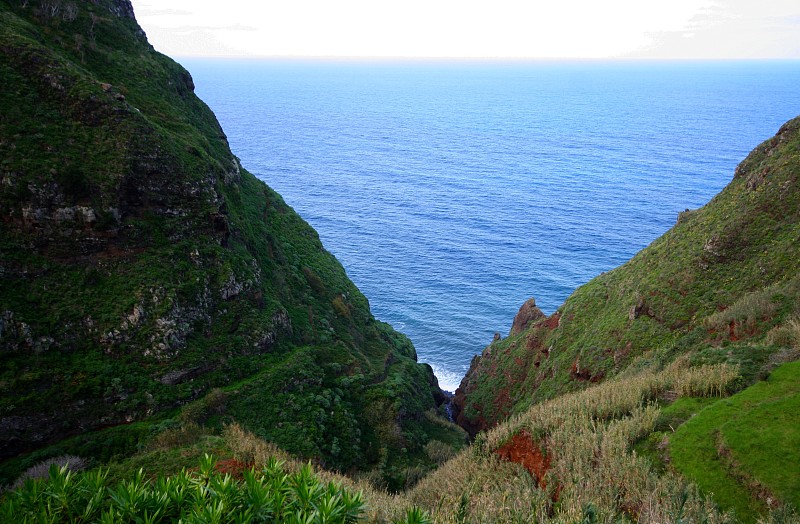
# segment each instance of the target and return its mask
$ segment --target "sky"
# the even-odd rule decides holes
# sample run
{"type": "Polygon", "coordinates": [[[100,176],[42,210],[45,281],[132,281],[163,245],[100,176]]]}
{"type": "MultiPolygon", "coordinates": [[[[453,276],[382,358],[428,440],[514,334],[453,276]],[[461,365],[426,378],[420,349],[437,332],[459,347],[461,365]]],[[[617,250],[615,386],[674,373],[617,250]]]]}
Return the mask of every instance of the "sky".
{"type": "Polygon", "coordinates": [[[570,59],[800,59],[800,0],[497,0],[252,0],[131,0],[138,20],[156,49],[173,57],[210,56],[249,57],[426,57],[570,59]]]}

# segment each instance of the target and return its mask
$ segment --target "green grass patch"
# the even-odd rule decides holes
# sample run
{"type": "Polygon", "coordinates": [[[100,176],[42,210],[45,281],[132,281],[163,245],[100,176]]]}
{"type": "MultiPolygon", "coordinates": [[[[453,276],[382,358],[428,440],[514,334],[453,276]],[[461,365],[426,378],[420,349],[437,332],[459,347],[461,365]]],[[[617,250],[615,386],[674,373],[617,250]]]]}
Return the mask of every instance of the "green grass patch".
{"type": "Polygon", "coordinates": [[[800,379],[800,362],[792,362],[777,368],[767,380],[760,382],[729,398],[721,400],[703,410],[680,427],[671,439],[670,452],[674,467],[694,481],[705,491],[713,494],[714,499],[722,508],[734,510],[741,521],[752,522],[767,509],[765,503],[754,496],[759,491],[754,487],[757,482],[784,501],[797,505],[800,473],[800,379]]]}
{"type": "Polygon", "coordinates": [[[723,426],[721,431],[725,446],[730,450],[737,469],[764,486],[781,501],[800,508],[800,361],[779,367],[768,380],[754,385],[741,400],[742,412],[723,426]]]}
{"type": "Polygon", "coordinates": [[[662,409],[656,423],[655,429],[658,431],[669,432],[673,432],[682,424],[694,416],[706,407],[713,404],[720,399],[712,397],[681,397],[662,409]]]}

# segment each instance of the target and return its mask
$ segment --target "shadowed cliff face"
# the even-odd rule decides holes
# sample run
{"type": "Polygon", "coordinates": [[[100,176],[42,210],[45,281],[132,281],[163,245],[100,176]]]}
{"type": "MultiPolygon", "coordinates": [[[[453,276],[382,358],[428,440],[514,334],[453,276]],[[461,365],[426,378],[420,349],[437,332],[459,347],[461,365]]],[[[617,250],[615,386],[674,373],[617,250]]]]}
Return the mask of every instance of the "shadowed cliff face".
{"type": "Polygon", "coordinates": [[[474,434],[535,403],[649,363],[665,363],[686,354],[693,364],[725,361],[740,365],[746,382],[755,380],[778,362],[794,356],[793,342],[783,335],[787,325],[800,319],[800,242],[800,118],[783,125],[776,136],[762,143],[738,166],[729,185],[705,207],[680,213],[676,225],[623,266],[601,275],[579,289],[549,318],[531,314],[531,304],[524,305],[515,319],[509,338],[488,345],[481,356],[475,358],[454,399],[459,423],[474,434]]]}
{"type": "Polygon", "coordinates": [[[349,280],[340,264],[322,246],[317,235],[279,196],[241,167],[212,112],[194,95],[192,77],[180,65],[154,51],[136,22],[128,0],[101,0],[97,2],[0,2],[0,291],[0,458],[7,458],[78,433],[150,419],[205,395],[213,388],[225,388],[215,419],[235,420],[293,452],[342,468],[362,467],[427,442],[413,422],[436,405],[439,391],[429,366],[419,365],[409,340],[373,318],[366,299],[349,280]],[[397,434],[392,442],[381,441],[380,434],[397,434]]]}

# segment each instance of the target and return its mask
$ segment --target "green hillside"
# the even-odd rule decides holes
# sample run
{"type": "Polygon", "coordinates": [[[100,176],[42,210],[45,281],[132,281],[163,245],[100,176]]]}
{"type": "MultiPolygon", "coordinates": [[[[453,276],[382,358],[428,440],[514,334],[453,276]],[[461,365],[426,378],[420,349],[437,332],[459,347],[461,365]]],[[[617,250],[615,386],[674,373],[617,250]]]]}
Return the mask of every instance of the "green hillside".
{"type": "Polygon", "coordinates": [[[797,325],[800,309],[800,118],[786,123],[776,136],[757,147],[738,167],[730,184],[705,207],[680,213],[675,226],[624,265],[597,277],[575,291],[552,316],[530,321],[524,330],[516,330],[507,338],[489,345],[475,362],[460,388],[460,422],[474,430],[491,426],[539,401],[582,388],[626,370],[654,362],[664,364],[682,355],[690,355],[693,364],[725,362],[742,366],[743,385],[762,377],[780,361],[797,358],[797,325]]]}
{"type": "MultiPolygon", "coordinates": [[[[736,370],[737,379],[710,388],[705,395],[722,396],[747,388],[729,399],[694,398],[672,388],[643,394],[641,402],[652,402],[660,411],[620,449],[620,459],[628,468],[644,455],[653,465],[646,473],[664,479],[677,472],[698,486],[700,499],[718,505],[733,521],[753,522],[769,513],[778,521],[795,522],[800,464],[796,458],[800,376],[796,363],[800,356],[800,117],[785,124],[774,137],[757,147],[738,167],[730,184],[705,207],[681,213],[674,227],[624,265],[598,277],[576,290],[554,314],[546,318],[530,301],[520,311],[507,338],[492,343],[474,360],[456,395],[457,420],[473,434],[496,426],[495,452],[517,439],[522,431],[543,433],[547,452],[562,452],[547,436],[549,430],[536,423],[523,430],[519,422],[541,407],[560,402],[576,392],[610,381],[623,389],[633,388],[632,377],[680,365],[688,372],[719,364],[736,370]]],[[[587,498],[609,515],[638,515],[618,502],[601,503],[603,487],[587,498]]],[[[567,438],[563,443],[567,448],[580,444],[567,438]]]]}
{"type": "Polygon", "coordinates": [[[460,447],[464,438],[435,414],[443,398],[429,366],[418,364],[411,341],[372,317],[367,301],[315,233],[276,193],[241,167],[214,115],[194,94],[191,76],[180,65],[153,50],[136,22],[129,0],[21,2],[0,0],[0,329],[0,462],[0,484],[11,481],[24,468],[50,455],[77,451],[101,461],[131,453],[161,429],[193,424],[215,428],[234,421],[291,452],[344,472],[379,468],[379,477],[393,486],[403,486],[409,469],[425,470],[434,464],[423,451],[432,434],[460,447]]]}

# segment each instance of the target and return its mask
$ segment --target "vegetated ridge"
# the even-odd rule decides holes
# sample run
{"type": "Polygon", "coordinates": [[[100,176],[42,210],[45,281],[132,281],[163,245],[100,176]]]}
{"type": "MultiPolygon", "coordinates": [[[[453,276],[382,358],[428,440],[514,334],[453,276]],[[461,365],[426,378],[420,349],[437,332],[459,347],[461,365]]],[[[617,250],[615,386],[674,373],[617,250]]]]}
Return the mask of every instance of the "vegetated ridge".
{"type": "Polygon", "coordinates": [[[342,471],[371,470],[390,486],[404,486],[408,469],[432,467],[423,447],[436,435],[442,445],[460,446],[465,438],[435,411],[444,399],[429,365],[419,364],[410,340],[372,317],[367,301],[315,233],[277,194],[240,166],[211,110],[195,96],[191,75],[178,64],[153,50],[135,19],[129,0],[96,0],[88,2],[0,0],[0,414],[0,484],[9,481],[34,462],[67,451],[103,461],[132,453],[158,431],[195,425],[219,428],[234,421],[290,452],[342,471]]]}
{"type": "MultiPolygon", "coordinates": [[[[531,298],[518,312],[507,338],[493,341],[473,362],[455,395],[456,420],[473,434],[495,427],[508,433],[507,425],[498,423],[525,415],[537,405],[618,377],[626,377],[645,369],[659,369],[681,362],[691,369],[711,365],[735,366],[740,376],[717,394],[739,390],[767,378],[779,364],[800,359],[800,117],[785,123],[775,136],[760,145],[737,167],[729,185],[703,208],[681,212],[674,227],[622,266],[601,275],[577,289],[553,315],[544,315],[531,298]]],[[[656,400],[664,408],[659,430],[637,437],[649,442],[640,451],[668,464],[692,479],[723,508],[733,510],[747,522],[770,507],[799,503],[795,489],[800,478],[800,462],[777,458],[796,456],[792,443],[797,442],[800,417],[796,408],[800,377],[785,370],[782,385],[759,390],[757,404],[746,403],[727,410],[710,402],[675,398],[674,393],[666,392],[656,400]],[[760,439],[775,443],[779,449],[767,453],[756,444],[760,439]],[[675,457],[670,456],[670,432],[677,430],[675,457]],[[785,412],[767,407],[771,402],[785,407],[785,412]],[[696,421],[683,427],[683,423],[699,411],[696,421]]]]}
{"type": "Polygon", "coordinates": [[[746,382],[756,379],[770,356],[790,346],[783,327],[798,319],[800,290],[800,194],[798,183],[800,176],[800,118],[783,125],[776,136],[761,144],[738,166],[730,184],[704,207],[680,213],[675,226],[622,266],[597,277],[575,291],[555,313],[547,317],[530,301],[521,307],[508,337],[492,343],[473,361],[457,395],[460,422],[475,431],[489,427],[532,404],[613,376],[641,359],[668,362],[681,355],[689,354],[694,362],[725,362],[742,364],[746,382]]]}

